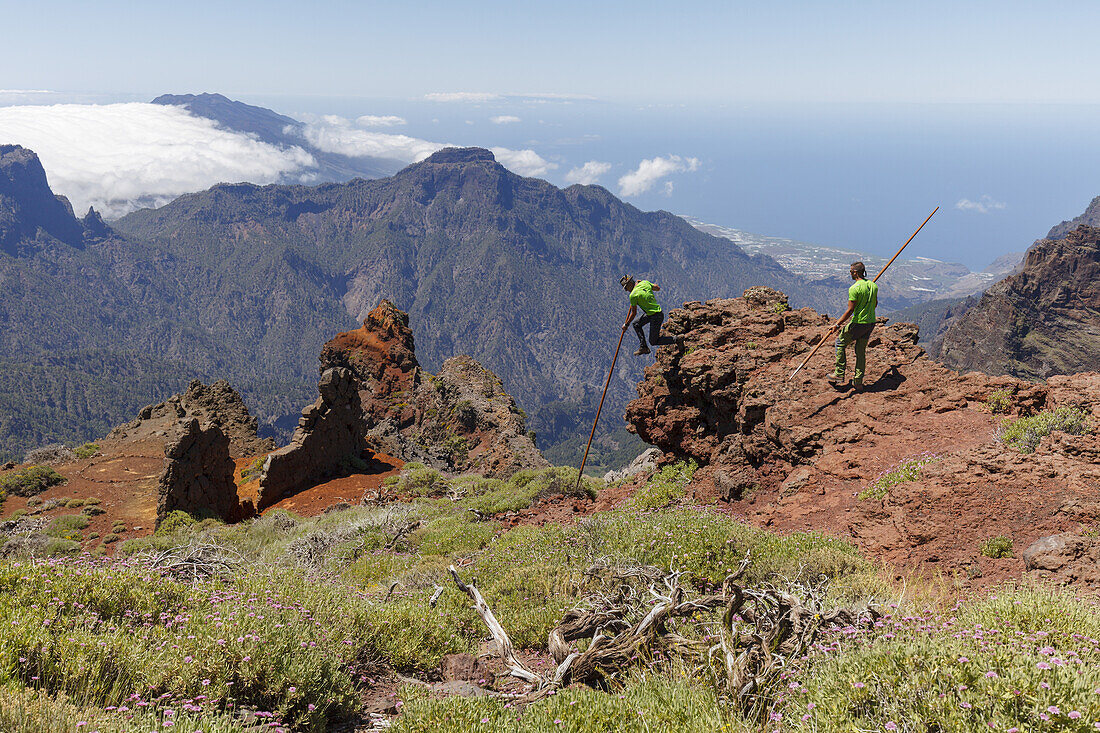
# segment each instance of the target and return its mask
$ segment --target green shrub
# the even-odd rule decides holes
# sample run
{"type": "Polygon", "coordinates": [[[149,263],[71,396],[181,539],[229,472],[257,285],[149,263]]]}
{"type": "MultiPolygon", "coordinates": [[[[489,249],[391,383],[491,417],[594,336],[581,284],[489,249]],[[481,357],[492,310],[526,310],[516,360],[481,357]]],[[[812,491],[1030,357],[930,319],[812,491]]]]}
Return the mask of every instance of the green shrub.
{"type": "Polygon", "coordinates": [[[79,542],[83,540],[80,530],[86,529],[90,521],[87,516],[80,514],[58,516],[48,525],[44,532],[47,536],[79,542]]]}
{"type": "Polygon", "coordinates": [[[1003,535],[998,536],[987,540],[981,544],[980,551],[982,555],[991,558],[1007,558],[1012,557],[1012,553],[1013,543],[1011,539],[1003,535]]]}
{"type": "MultiPolygon", "coordinates": [[[[572,495],[577,489],[578,470],[571,467],[555,467],[547,469],[518,471],[504,483],[498,480],[473,478],[466,480],[469,497],[461,501],[460,505],[486,515],[491,515],[528,508],[536,501],[555,495],[572,495]]],[[[596,482],[586,477],[580,484],[579,496],[593,498],[597,495],[596,482]]]]}
{"type": "Polygon", "coordinates": [[[84,506],[97,506],[103,503],[100,498],[93,497],[84,500],[84,506]]]}
{"type": "Polygon", "coordinates": [[[652,510],[666,507],[682,499],[685,495],[685,487],[691,480],[698,466],[695,461],[691,460],[687,462],[681,461],[666,466],[635,493],[632,499],[633,504],[643,510],[652,510]]]}
{"type": "Polygon", "coordinates": [[[992,414],[1007,414],[1011,408],[1011,398],[1014,392],[1007,388],[995,390],[990,394],[985,403],[992,414]]]}
{"type": "Polygon", "coordinates": [[[74,540],[67,537],[51,537],[46,544],[44,550],[45,554],[52,557],[57,556],[77,554],[81,547],[81,539],[74,540]]]}
{"type": "Polygon", "coordinates": [[[441,447],[454,463],[460,463],[466,459],[470,448],[468,439],[460,436],[452,435],[443,442],[441,447]]]}
{"type": "Polygon", "coordinates": [[[84,499],[72,499],[67,501],[65,505],[66,508],[75,509],[81,508],[86,505],[84,499]]]}
{"type": "Polygon", "coordinates": [[[785,302],[781,301],[777,301],[772,308],[775,313],[782,313],[790,310],[790,306],[785,302]]]}
{"type": "Polygon", "coordinates": [[[1031,416],[1003,420],[996,432],[996,437],[1003,443],[1025,454],[1034,452],[1042,438],[1054,432],[1060,432],[1072,435],[1080,435],[1091,432],[1089,413],[1082,409],[1074,407],[1065,407],[1050,411],[1043,411],[1031,416]]]}
{"type": "Polygon", "coordinates": [[[924,455],[904,461],[896,467],[883,474],[869,487],[858,494],[857,499],[861,501],[866,500],[882,500],[889,491],[889,489],[902,483],[914,481],[919,478],[921,468],[929,463],[939,460],[939,456],[924,455]]]}
{"type": "Polygon", "coordinates": [[[112,532],[104,536],[102,542],[104,544],[111,544],[116,542],[121,539],[119,535],[112,532]]]}
{"type": "Polygon", "coordinates": [[[465,554],[484,548],[496,533],[498,526],[495,522],[472,522],[457,516],[449,516],[436,519],[412,533],[411,540],[421,553],[427,555],[440,555],[465,554]]]}
{"type": "Polygon", "coordinates": [[[240,477],[243,481],[247,482],[259,477],[262,472],[266,460],[266,456],[262,456],[257,458],[248,466],[241,470],[240,477]]]}
{"type": "Polygon", "coordinates": [[[0,477],[0,493],[24,497],[32,497],[44,491],[53,486],[63,483],[66,479],[48,466],[34,465],[0,477]]]}
{"type": "Polygon", "coordinates": [[[404,469],[392,486],[397,493],[413,496],[436,496],[445,494],[449,488],[447,480],[437,471],[418,463],[410,463],[405,465],[404,469]]]}
{"type": "Polygon", "coordinates": [[[172,535],[178,532],[189,528],[196,524],[196,519],[189,514],[181,510],[174,510],[168,514],[162,522],[156,528],[155,534],[162,536],[172,535]]]}
{"type": "Polygon", "coordinates": [[[79,459],[86,459],[95,456],[99,451],[99,445],[93,442],[88,442],[80,446],[74,448],[74,452],[79,459]]]}

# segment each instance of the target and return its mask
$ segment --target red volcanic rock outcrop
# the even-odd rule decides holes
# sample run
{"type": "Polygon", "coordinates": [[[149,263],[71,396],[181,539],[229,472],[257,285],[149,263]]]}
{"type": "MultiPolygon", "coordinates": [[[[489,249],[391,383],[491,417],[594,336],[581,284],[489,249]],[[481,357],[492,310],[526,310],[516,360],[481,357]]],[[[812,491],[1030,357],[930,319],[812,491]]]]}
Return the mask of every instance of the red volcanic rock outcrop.
{"type": "Polygon", "coordinates": [[[692,488],[696,500],[745,498],[730,505],[755,523],[781,529],[814,529],[850,537],[871,553],[908,566],[926,562],[996,577],[1022,572],[1021,559],[995,560],[979,556],[981,542],[1001,534],[1011,537],[1018,552],[1042,536],[1077,528],[1099,519],[1100,442],[1095,435],[1070,436],[1056,433],[1043,439],[1035,453],[1024,455],[995,439],[1001,417],[991,413],[985,402],[996,392],[1007,395],[1013,416],[1072,405],[1089,411],[1100,426],[1100,375],[1093,373],[1054,378],[1041,385],[971,372],[962,375],[934,362],[917,345],[914,325],[880,323],[869,341],[867,392],[837,392],[824,381],[834,359],[829,342],[793,380],[788,376],[827,329],[831,320],[809,309],[790,311],[781,292],[754,287],[741,298],[690,303],[670,313],[667,331],[685,336],[682,344],[662,348],[626,412],[632,429],[672,457],[693,458],[703,465],[692,488]],[[890,486],[883,498],[858,498],[878,477],[907,460],[930,457],[915,480],[890,486]]]}
{"type": "Polygon", "coordinates": [[[362,328],[339,334],[324,346],[320,357],[322,374],[318,401],[306,408],[290,444],[270,455],[260,477],[259,510],[346,468],[351,463],[382,453],[407,461],[420,461],[444,470],[479,473],[494,478],[507,478],[520,469],[548,467],[526,430],[523,415],[513,399],[505,392],[499,378],[466,355],[447,360],[436,376],[423,371],[416,360],[408,316],[385,299],[367,317],[362,328]]]}
{"type": "Polygon", "coordinates": [[[407,461],[420,461],[444,470],[480,473],[495,478],[506,478],[520,469],[548,467],[526,430],[524,415],[504,388],[500,378],[464,354],[447,360],[435,376],[423,371],[416,360],[408,316],[385,299],[368,315],[362,328],[339,335],[325,345],[321,357],[323,368],[338,367],[349,369],[358,386],[366,435],[376,449],[407,461]]]}

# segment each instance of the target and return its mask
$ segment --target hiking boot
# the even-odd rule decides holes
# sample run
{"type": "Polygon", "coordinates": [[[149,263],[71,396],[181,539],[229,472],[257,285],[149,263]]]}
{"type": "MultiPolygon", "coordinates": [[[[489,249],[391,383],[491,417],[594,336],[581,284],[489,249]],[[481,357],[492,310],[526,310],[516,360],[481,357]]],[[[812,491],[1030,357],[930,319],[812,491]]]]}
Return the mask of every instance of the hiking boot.
{"type": "Polygon", "coordinates": [[[651,353],[651,351],[648,346],[642,345],[634,353],[635,356],[639,356],[644,355],[651,353]]]}
{"type": "Polygon", "coordinates": [[[854,393],[861,393],[867,390],[862,382],[853,382],[852,386],[854,393]]]}
{"type": "Polygon", "coordinates": [[[847,384],[843,380],[843,378],[838,378],[834,375],[827,378],[827,383],[834,389],[838,391],[847,391],[847,384]]]}

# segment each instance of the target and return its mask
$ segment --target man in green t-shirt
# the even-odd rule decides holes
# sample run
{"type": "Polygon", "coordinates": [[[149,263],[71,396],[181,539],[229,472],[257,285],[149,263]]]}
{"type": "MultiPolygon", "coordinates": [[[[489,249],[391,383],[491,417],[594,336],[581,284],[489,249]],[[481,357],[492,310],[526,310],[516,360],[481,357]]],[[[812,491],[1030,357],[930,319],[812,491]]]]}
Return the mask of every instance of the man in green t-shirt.
{"type": "Polygon", "coordinates": [[[863,384],[866,362],[866,348],[876,321],[875,309],[877,305],[877,284],[866,279],[866,270],[863,262],[854,262],[850,268],[850,275],[855,282],[850,286],[848,307],[837,323],[840,331],[836,340],[836,357],[834,374],[828,380],[834,387],[841,388],[845,379],[846,363],[846,347],[854,342],[855,358],[855,369],[852,384],[855,391],[863,391],[863,384]],[[851,323],[843,325],[850,316],[851,323]]]}
{"type": "Polygon", "coordinates": [[[651,354],[643,329],[648,324],[650,328],[649,344],[655,347],[663,345],[671,345],[676,343],[675,338],[659,335],[664,318],[661,307],[657,302],[653,293],[660,290],[659,286],[646,280],[636,281],[631,275],[624,275],[619,282],[629,294],[630,308],[627,319],[622,328],[624,332],[634,319],[640,307],[644,314],[633,326],[640,340],[640,346],[635,355],[651,354]]]}

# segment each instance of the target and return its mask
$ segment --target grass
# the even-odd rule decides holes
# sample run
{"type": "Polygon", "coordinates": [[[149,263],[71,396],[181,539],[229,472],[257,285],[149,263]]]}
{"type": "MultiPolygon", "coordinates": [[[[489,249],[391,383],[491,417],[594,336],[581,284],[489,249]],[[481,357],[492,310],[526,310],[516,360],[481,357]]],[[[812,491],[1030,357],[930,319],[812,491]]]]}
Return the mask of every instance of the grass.
{"type": "Polygon", "coordinates": [[[881,501],[888,494],[890,489],[902,483],[914,481],[919,478],[921,467],[939,459],[937,455],[923,454],[914,458],[909,459],[879,476],[871,486],[858,494],[857,499],[861,501],[868,500],[881,501]]]}
{"type": "MultiPolygon", "coordinates": [[[[254,711],[271,730],[323,731],[356,710],[378,674],[390,670],[423,678],[433,673],[446,653],[476,653],[486,633],[483,624],[447,577],[452,562],[477,585],[519,649],[546,650],[548,634],[566,611],[607,588],[612,570],[683,571],[683,583],[697,588],[718,583],[748,555],[747,585],[828,578],[829,604],[895,596],[894,587],[850,543],[813,532],[776,535],[709,508],[645,508],[634,503],[567,524],[505,526],[477,519],[467,504],[477,499],[491,510],[509,482],[484,482],[468,478],[448,482],[462,497],[429,498],[380,507],[356,507],[310,519],[279,511],[237,525],[182,520],[156,535],[126,542],[118,560],[68,557],[47,561],[0,560],[0,731],[96,729],[106,731],[170,729],[215,732],[242,729],[233,711],[254,711]],[[224,546],[242,559],[236,571],[195,583],[182,583],[148,567],[144,552],[195,544],[224,546]],[[434,608],[426,602],[438,585],[445,587],[434,608]]],[[[708,668],[687,669],[657,658],[642,661],[607,690],[567,689],[523,711],[498,698],[430,698],[413,686],[402,689],[403,712],[395,731],[725,731],[795,731],[906,730],[972,731],[1007,728],[1086,730],[1100,714],[1100,614],[1094,602],[1051,587],[1028,586],[998,590],[990,597],[924,611],[907,600],[873,629],[826,634],[805,659],[790,661],[783,693],[768,702],[769,726],[744,719],[716,693],[708,668]]],[[[576,480],[576,472],[532,472],[510,483],[527,500],[576,480]]],[[[687,481],[692,465],[678,463],[654,478],[656,497],[687,481]]],[[[58,535],[87,528],[79,514],[57,518],[49,529],[58,535]]],[[[675,628],[689,638],[708,634],[705,620],[675,628]]]]}
{"type": "Polygon", "coordinates": [[[48,466],[34,465],[0,477],[0,495],[10,495],[26,497],[31,497],[41,493],[51,487],[63,483],[66,479],[48,466]]]}
{"type": "Polygon", "coordinates": [[[1088,413],[1084,410],[1074,407],[1064,407],[1051,411],[1043,411],[1034,415],[1012,419],[1004,419],[996,431],[996,437],[1003,443],[1025,454],[1035,452],[1042,438],[1054,432],[1060,432],[1072,435],[1080,435],[1092,432],[1088,413]]]}

